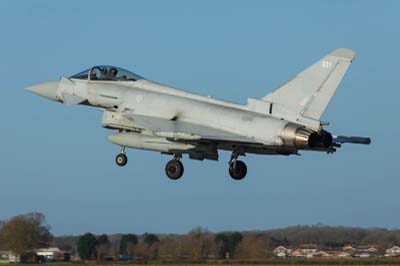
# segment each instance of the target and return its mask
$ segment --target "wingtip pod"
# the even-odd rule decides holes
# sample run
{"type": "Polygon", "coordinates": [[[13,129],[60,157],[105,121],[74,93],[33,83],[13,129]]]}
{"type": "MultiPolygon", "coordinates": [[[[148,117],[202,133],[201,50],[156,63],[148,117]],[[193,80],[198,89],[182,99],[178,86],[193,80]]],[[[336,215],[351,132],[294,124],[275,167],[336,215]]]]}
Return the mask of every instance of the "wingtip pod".
{"type": "Polygon", "coordinates": [[[351,61],[354,59],[356,52],[352,50],[347,48],[339,48],[335,50],[329,55],[337,57],[351,61]]]}

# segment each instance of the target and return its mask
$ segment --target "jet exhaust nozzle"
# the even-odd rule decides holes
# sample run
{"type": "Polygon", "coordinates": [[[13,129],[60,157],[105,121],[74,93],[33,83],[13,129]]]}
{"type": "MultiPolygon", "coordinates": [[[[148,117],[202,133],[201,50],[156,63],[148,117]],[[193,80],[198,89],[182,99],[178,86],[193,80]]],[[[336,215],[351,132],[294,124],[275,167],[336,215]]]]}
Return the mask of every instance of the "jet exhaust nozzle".
{"type": "Polygon", "coordinates": [[[310,148],[323,148],[327,149],[331,146],[333,142],[333,138],[331,134],[328,132],[322,129],[320,133],[314,132],[309,136],[309,143],[310,148]]]}
{"type": "Polygon", "coordinates": [[[305,128],[294,124],[288,124],[283,131],[281,137],[284,142],[287,146],[295,147],[298,149],[328,149],[332,144],[333,138],[331,134],[325,130],[321,130],[319,133],[305,128]]]}

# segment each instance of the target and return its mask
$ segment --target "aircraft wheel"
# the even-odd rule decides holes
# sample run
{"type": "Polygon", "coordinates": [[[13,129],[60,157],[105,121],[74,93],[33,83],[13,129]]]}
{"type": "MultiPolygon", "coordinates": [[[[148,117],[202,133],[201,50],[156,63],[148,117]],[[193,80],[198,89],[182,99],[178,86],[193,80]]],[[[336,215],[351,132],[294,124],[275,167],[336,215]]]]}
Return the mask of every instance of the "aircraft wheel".
{"type": "Polygon", "coordinates": [[[166,165],[165,170],[166,174],[170,179],[175,180],[176,180],[182,177],[184,170],[183,164],[178,160],[170,160],[166,165]]]}
{"type": "Polygon", "coordinates": [[[229,173],[231,177],[235,180],[241,180],[246,176],[247,172],[247,167],[245,163],[242,161],[238,160],[237,159],[236,164],[234,168],[234,162],[231,162],[229,166],[229,173]]]}
{"type": "Polygon", "coordinates": [[[123,167],[121,166],[125,166],[126,165],[128,160],[127,156],[123,153],[121,153],[117,155],[115,160],[117,165],[123,167]]]}

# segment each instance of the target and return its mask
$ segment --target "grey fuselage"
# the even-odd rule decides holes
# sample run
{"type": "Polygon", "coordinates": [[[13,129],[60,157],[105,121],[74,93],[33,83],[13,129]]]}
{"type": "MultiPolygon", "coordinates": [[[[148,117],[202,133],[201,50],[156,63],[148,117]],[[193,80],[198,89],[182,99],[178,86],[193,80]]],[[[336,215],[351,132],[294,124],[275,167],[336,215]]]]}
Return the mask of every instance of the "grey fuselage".
{"type": "MultiPolygon", "coordinates": [[[[217,142],[217,149],[233,150],[239,147],[245,152],[267,154],[285,154],[297,152],[297,148],[290,146],[285,147],[281,137],[283,130],[290,122],[265,114],[251,111],[247,106],[214,99],[186,92],[145,80],[131,81],[96,81],[72,79],[74,86],[60,86],[58,92],[60,99],[64,87],[69,87],[69,92],[86,99],[86,104],[104,109],[107,112],[115,112],[115,120],[110,119],[109,113],[103,121],[103,126],[118,129],[123,129],[135,131],[135,125],[119,117],[117,113],[128,110],[136,114],[163,118],[171,120],[175,119],[222,130],[253,139],[256,144],[242,144],[227,142],[217,142]]],[[[141,134],[152,136],[151,132],[141,130],[141,134]]]]}
{"type": "MultiPolygon", "coordinates": [[[[109,129],[118,130],[107,138],[121,147],[121,153],[127,147],[161,152],[175,155],[175,158],[181,158],[183,154],[188,154],[191,159],[206,159],[217,160],[219,149],[232,151],[231,161],[236,162],[237,157],[246,153],[291,155],[298,154],[299,150],[323,151],[332,153],[344,143],[370,144],[370,138],[346,136],[334,136],[322,128],[321,118],[355,55],[353,50],[346,48],[338,48],[320,59],[284,84],[259,99],[249,98],[247,106],[215,99],[187,92],[147,80],[134,73],[121,68],[110,66],[95,66],[68,78],[63,77],[58,81],[51,81],[28,87],[27,90],[51,100],[59,101],[66,105],[83,104],[99,109],[103,112],[102,126],[109,129]]],[[[127,162],[122,157],[120,165],[127,162]]]]}

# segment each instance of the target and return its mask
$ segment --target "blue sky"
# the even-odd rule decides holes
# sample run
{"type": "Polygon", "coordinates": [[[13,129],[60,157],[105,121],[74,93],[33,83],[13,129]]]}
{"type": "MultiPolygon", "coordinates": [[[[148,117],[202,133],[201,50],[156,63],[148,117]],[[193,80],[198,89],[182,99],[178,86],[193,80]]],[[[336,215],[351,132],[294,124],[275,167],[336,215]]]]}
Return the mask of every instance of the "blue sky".
{"type": "Polygon", "coordinates": [[[398,191],[400,184],[399,164],[400,130],[398,105],[400,77],[400,15],[400,2],[395,1],[0,1],[0,89],[2,93],[1,107],[0,192],[0,220],[33,210],[45,213],[56,234],[143,232],[186,232],[196,226],[204,226],[213,231],[266,229],[301,224],[316,224],[400,228],[400,217],[398,191]],[[372,136],[372,146],[346,146],[334,155],[306,152],[302,156],[282,157],[248,155],[244,158],[249,168],[248,177],[241,182],[232,181],[227,172],[228,153],[221,152],[219,162],[207,161],[201,162],[184,159],[185,175],[180,181],[174,182],[165,178],[164,167],[170,157],[153,152],[128,150],[129,162],[125,168],[116,167],[114,160],[119,148],[106,140],[109,130],[101,128],[101,112],[85,107],[68,107],[45,100],[22,89],[30,85],[74,74],[95,64],[109,64],[124,67],[150,79],[198,93],[245,104],[247,97],[261,97],[336,47],[349,47],[358,53],[324,116],[332,124],[326,129],[337,134],[372,136]]]}

